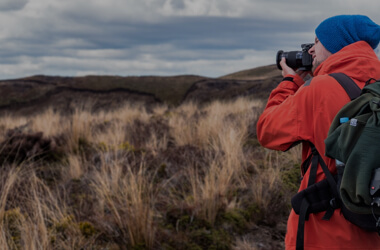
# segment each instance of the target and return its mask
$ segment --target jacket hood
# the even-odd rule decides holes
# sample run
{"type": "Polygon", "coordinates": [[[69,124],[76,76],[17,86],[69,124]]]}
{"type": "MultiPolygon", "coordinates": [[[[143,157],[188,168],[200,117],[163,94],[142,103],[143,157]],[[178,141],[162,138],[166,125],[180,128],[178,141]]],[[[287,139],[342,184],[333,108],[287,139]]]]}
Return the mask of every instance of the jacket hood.
{"type": "Polygon", "coordinates": [[[345,47],[336,53],[330,56],[322,63],[318,66],[314,73],[314,76],[323,75],[338,72],[344,73],[354,79],[360,82],[366,82],[369,78],[380,79],[380,74],[378,69],[380,68],[380,62],[377,56],[371,46],[367,43],[363,41],[360,41],[349,45],[345,47]]]}

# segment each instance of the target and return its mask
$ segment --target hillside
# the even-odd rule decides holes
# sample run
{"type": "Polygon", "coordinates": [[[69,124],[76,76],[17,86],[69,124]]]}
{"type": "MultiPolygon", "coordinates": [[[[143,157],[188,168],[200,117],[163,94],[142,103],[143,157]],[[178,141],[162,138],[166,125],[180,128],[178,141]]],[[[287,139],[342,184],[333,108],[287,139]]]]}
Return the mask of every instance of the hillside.
{"type": "Polygon", "coordinates": [[[127,101],[132,102],[141,102],[149,107],[150,104],[163,103],[175,106],[187,101],[206,102],[216,99],[228,100],[240,96],[251,96],[255,98],[267,98],[270,92],[278,83],[281,78],[281,72],[273,65],[241,71],[217,78],[210,78],[193,75],[167,76],[133,76],[129,77],[113,76],[66,77],[38,75],[24,78],[0,81],[0,114],[10,113],[28,114],[41,111],[51,106],[58,111],[69,111],[82,106],[91,106],[94,111],[105,109],[115,109],[127,101]]]}
{"type": "Polygon", "coordinates": [[[281,75],[281,72],[280,72],[275,64],[272,65],[259,67],[251,69],[245,70],[223,76],[221,79],[232,79],[251,80],[264,80],[269,78],[273,78],[277,77],[281,75]]]}
{"type": "Polygon", "coordinates": [[[181,250],[196,249],[229,249],[234,250],[283,249],[291,198],[298,188],[301,151],[298,146],[284,153],[262,148],[256,137],[256,124],[264,106],[263,100],[282,77],[270,66],[242,71],[217,78],[208,78],[190,75],[184,76],[160,77],[151,76],[137,77],[101,76],[73,77],[36,76],[0,82],[0,111],[19,115],[3,115],[0,121],[0,198],[3,204],[0,208],[0,249],[171,249],[181,250]]]}

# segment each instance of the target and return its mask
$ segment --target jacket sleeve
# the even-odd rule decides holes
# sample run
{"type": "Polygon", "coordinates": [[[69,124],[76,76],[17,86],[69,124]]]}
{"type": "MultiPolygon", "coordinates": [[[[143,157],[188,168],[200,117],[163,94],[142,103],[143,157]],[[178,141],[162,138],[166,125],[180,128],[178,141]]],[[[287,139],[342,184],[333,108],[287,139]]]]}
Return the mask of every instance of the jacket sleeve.
{"type": "Polygon", "coordinates": [[[257,123],[257,137],[262,146],[272,149],[284,151],[290,148],[295,143],[301,140],[307,140],[307,137],[310,136],[310,131],[302,132],[301,129],[302,128],[301,124],[305,125],[305,121],[310,119],[313,114],[309,111],[308,102],[312,102],[311,98],[307,92],[302,90],[304,82],[300,75],[293,76],[287,75],[284,79],[271,93],[267,104],[257,123]],[[298,92],[306,92],[302,94],[298,92]]]}
{"type": "Polygon", "coordinates": [[[309,141],[315,145],[319,153],[323,156],[325,151],[324,140],[327,136],[330,125],[334,117],[341,107],[349,101],[349,97],[337,81],[328,75],[321,75],[313,78],[305,83],[299,76],[295,76],[293,81],[284,81],[280,83],[278,87],[273,90],[269,98],[267,105],[259,119],[257,125],[257,133],[258,139],[262,146],[276,150],[286,151],[295,143],[302,141],[309,141]]]}

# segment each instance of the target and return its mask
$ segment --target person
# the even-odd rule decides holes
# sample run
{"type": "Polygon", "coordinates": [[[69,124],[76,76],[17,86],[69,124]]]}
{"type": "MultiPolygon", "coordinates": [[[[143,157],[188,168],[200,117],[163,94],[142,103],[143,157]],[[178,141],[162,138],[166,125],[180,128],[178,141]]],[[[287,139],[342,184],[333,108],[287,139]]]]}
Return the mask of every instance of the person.
{"type": "MultiPolygon", "coordinates": [[[[336,174],[335,160],[325,156],[325,141],[330,125],[336,114],[350,99],[341,85],[328,74],[338,72],[344,73],[353,79],[360,88],[364,87],[367,80],[371,78],[380,80],[380,62],[374,50],[380,41],[380,26],[373,22],[369,17],[361,15],[337,15],[329,18],[320,23],[315,30],[315,44],[307,51],[313,57],[311,77],[306,83],[303,79],[308,72],[298,72],[287,66],[285,57],[281,59],[282,72],[284,79],[271,93],[266,106],[257,123],[257,137],[262,146],[271,149],[285,151],[298,143],[302,143],[302,157],[303,163],[311,153],[311,143],[313,144],[327,165],[331,173],[336,174]]],[[[368,232],[352,224],[344,218],[339,209],[335,209],[333,214],[329,220],[323,220],[324,212],[320,213],[310,214],[304,226],[304,249],[380,249],[380,236],[375,232],[368,232]]],[[[298,216],[292,209],[288,219],[285,241],[285,249],[295,249],[297,240],[298,216]]],[[[305,171],[301,170],[302,178],[299,191],[307,188],[310,172],[310,167],[305,171]]],[[[318,166],[316,178],[317,183],[326,177],[320,166],[318,166]]]]}

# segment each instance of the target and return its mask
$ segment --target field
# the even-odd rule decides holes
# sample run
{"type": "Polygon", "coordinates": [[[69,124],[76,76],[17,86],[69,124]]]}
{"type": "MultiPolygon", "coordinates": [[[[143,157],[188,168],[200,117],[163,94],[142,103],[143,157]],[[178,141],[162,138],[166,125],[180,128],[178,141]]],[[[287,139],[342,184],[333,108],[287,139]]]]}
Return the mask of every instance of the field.
{"type": "Polygon", "coordinates": [[[93,112],[83,108],[64,114],[48,109],[41,113],[30,116],[4,115],[0,121],[0,249],[282,249],[287,217],[290,210],[290,198],[296,191],[299,179],[300,148],[295,148],[286,153],[271,151],[261,147],[256,138],[255,126],[265,102],[247,97],[240,97],[229,101],[215,101],[201,105],[188,101],[176,107],[158,104],[146,110],[145,105],[134,103],[113,110],[93,112]]]}

